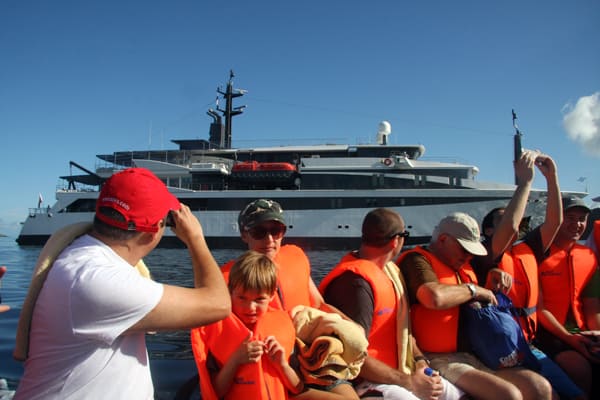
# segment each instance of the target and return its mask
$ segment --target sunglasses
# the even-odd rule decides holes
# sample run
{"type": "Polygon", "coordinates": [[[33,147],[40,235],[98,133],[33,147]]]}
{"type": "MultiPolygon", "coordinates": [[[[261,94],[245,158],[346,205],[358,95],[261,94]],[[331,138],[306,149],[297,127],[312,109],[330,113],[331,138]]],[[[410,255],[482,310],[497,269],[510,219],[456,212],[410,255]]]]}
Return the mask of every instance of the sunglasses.
{"type": "Polygon", "coordinates": [[[390,235],[389,239],[390,238],[391,239],[397,236],[404,238],[408,238],[410,236],[410,232],[405,230],[404,231],[395,233],[395,234],[390,235]]]}
{"type": "Polygon", "coordinates": [[[265,238],[269,234],[272,238],[276,240],[282,238],[286,231],[286,226],[281,224],[277,224],[269,227],[259,226],[251,228],[246,230],[249,234],[254,240],[261,240],[265,238]]]}

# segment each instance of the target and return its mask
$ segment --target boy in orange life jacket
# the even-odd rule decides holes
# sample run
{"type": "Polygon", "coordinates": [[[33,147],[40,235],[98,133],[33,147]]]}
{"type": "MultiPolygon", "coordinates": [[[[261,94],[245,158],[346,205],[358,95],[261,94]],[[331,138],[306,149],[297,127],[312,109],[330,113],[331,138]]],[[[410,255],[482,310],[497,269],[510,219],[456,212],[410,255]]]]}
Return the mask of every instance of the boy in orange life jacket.
{"type": "Polygon", "coordinates": [[[398,263],[406,281],[411,308],[411,319],[414,336],[422,351],[430,357],[432,367],[440,371],[442,376],[473,397],[480,399],[551,399],[552,389],[548,381],[533,371],[521,368],[506,368],[494,371],[486,367],[482,362],[469,352],[459,351],[458,345],[459,333],[459,315],[460,305],[475,299],[479,301],[498,304],[493,292],[477,285],[477,280],[474,272],[469,263],[473,255],[485,255],[487,251],[480,242],[480,236],[478,224],[472,217],[464,213],[453,213],[441,220],[434,230],[429,246],[416,248],[401,254],[398,263]]]}
{"type": "Polygon", "coordinates": [[[287,312],[270,307],[269,304],[276,292],[276,268],[273,262],[263,254],[253,251],[248,251],[237,260],[231,268],[228,283],[232,300],[232,314],[227,319],[205,327],[193,329],[191,333],[192,346],[199,372],[203,400],[230,399],[270,399],[275,400],[286,399],[292,394],[296,394],[295,399],[309,399],[313,398],[337,400],[359,400],[349,385],[339,385],[327,392],[322,392],[312,388],[303,390],[303,384],[298,374],[289,364],[288,360],[294,348],[295,332],[293,324],[287,312]]]}
{"type": "Polygon", "coordinates": [[[232,302],[232,314],[225,320],[200,328],[193,329],[191,333],[193,349],[200,374],[200,384],[203,399],[221,398],[230,399],[261,399],[265,398],[280,399],[288,399],[288,392],[297,393],[302,392],[303,384],[298,375],[289,365],[288,360],[295,342],[295,331],[291,320],[285,311],[271,308],[268,305],[275,293],[276,285],[276,267],[269,258],[257,252],[249,251],[240,257],[232,267],[228,284],[232,302]]]}
{"type": "Polygon", "coordinates": [[[576,197],[563,197],[563,221],[549,250],[539,260],[540,308],[537,313],[540,325],[537,336],[537,345],[567,371],[579,371],[572,377],[575,381],[588,377],[587,386],[591,385],[591,398],[600,398],[600,356],[596,353],[599,349],[598,336],[600,332],[600,274],[596,257],[591,249],[578,243],[585,229],[590,211],[584,201],[576,197]]]}

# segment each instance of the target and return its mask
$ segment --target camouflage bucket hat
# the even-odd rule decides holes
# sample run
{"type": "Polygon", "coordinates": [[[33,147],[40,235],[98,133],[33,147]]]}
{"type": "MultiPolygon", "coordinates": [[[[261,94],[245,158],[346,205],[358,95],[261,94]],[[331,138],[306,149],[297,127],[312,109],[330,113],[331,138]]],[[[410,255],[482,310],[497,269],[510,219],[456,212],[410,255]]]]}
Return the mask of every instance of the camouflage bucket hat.
{"type": "Polygon", "coordinates": [[[282,224],[286,224],[281,206],[275,201],[267,199],[257,199],[247,205],[240,213],[238,219],[238,223],[240,230],[249,229],[266,221],[276,221],[282,224]]]}

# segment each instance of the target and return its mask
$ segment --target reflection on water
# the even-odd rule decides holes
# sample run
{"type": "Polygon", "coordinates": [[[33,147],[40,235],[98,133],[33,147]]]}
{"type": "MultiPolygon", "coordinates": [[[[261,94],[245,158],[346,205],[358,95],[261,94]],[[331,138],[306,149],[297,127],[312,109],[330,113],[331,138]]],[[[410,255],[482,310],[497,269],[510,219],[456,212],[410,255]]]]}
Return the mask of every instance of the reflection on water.
{"type": "MultiPolygon", "coordinates": [[[[9,271],[2,281],[2,301],[13,308],[0,316],[0,377],[7,378],[10,387],[15,389],[23,370],[22,364],[13,360],[12,355],[15,334],[19,313],[31,278],[31,274],[41,247],[18,247],[12,238],[0,238],[0,265],[6,265],[9,271]]],[[[197,373],[190,344],[188,331],[177,331],[175,332],[163,332],[147,335],[147,345],[151,362],[151,367],[157,400],[173,399],[178,389],[187,381],[197,373]]],[[[184,249],[157,249],[144,259],[153,277],[156,281],[189,287],[193,286],[192,272],[189,253],[184,249]]],[[[318,284],[326,273],[337,263],[345,251],[307,251],[312,266],[313,280],[318,284]]],[[[240,255],[240,250],[219,249],[212,252],[215,258],[220,265],[240,255]]]]}

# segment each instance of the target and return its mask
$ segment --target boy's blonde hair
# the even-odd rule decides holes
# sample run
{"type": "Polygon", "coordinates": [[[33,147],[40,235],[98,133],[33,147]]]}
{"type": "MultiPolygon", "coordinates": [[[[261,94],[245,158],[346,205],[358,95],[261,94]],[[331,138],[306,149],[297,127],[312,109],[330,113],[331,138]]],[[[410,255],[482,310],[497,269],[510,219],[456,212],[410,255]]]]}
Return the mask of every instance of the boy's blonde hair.
{"type": "Polygon", "coordinates": [[[230,292],[239,287],[244,291],[265,292],[271,294],[275,293],[277,285],[277,274],[276,267],[272,260],[264,254],[251,250],[246,252],[236,260],[230,271],[228,287],[230,292]]]}

